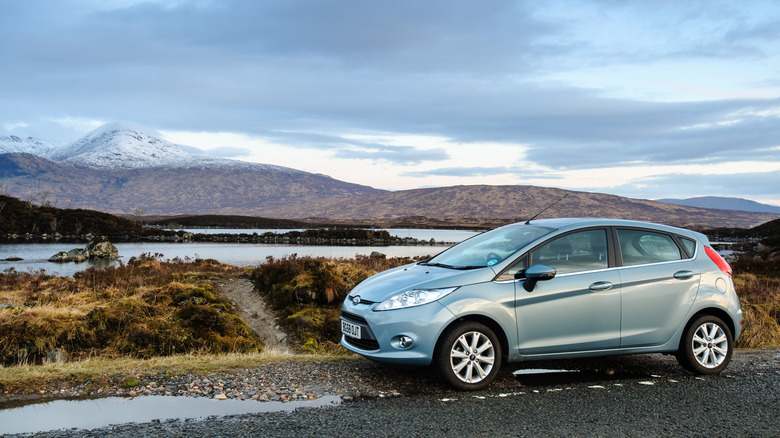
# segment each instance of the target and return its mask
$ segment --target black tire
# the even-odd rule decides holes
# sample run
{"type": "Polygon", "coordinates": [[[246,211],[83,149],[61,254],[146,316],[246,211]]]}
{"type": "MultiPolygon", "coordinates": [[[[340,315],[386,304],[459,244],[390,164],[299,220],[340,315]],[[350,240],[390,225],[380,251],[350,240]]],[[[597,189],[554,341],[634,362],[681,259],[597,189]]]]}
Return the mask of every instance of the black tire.
{"type": "Polygon", "coordinates": [[[495,379],[501,364],[502,353],[500,344],[496,335],[486,326],[477,322],[464,322],[454,326],[443,334],[435,358],[435,364],[440,374],[445,381],[457,389],[462,390],[477,390],[485,388],[495,379]]]}
{"type": "Polygon", "coordinates": [[[730,329],[720,318],[710,315],[706,315],[698,318],[688,325],[682,337],[676,357],[681,366],[694,373],[708,375],[720,373],[730,362],[733,351],[733,336],[730,329]]]}

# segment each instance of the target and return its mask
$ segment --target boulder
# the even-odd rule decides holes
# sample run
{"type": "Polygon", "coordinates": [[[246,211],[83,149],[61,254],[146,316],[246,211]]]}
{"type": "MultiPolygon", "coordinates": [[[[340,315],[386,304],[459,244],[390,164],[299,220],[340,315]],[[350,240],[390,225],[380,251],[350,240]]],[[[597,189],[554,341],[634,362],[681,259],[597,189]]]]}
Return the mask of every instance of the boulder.
{"type": "Polygon", "coordinates": [[[60,251],[48,259],[49,262],[62,263],[66,263],[71,261],[71,259],[67,251],[60,251]]]}
{"type": "Polygon", "coordinates": [[[118,257],[118,249],[106,239],[94,239],[86,247],[87,257],[90,259],[110,259],[118,257]]]}
{"type": "Polygon", "coordinates": [[[70,261],[72,261],[78,263],[85,262],[87,259],[87,253],[84,249],[78,248],[68,251],[68,256],[70,257],[70,261]]]}
{"type": "Polygon", "coordinates": [[[16,261],[22,261],[23,259],[19,257],[15,256],[12,256],[7,258],[6,257],[5,261],[13,262],[16,261]]]}
{"type": "Polygon", "coordinates": [[[103,238],[90,241],[84,249],[78,247],[67,252],[61,251],[49,258],[47,261],[61,263],[74,262],[79,263],[87,260],[100,259],[114,259],[118,257],[118,249],[107,240],[103,238]]]}

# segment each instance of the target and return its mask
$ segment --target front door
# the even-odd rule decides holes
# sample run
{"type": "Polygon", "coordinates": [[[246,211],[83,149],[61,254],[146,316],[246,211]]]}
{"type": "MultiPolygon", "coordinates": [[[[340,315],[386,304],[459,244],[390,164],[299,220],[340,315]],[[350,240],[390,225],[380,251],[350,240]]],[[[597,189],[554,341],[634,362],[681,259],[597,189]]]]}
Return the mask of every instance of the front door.
{"type": "Polygon", "coordinates": [[[621,307],[621,283],[617,269],[609,266],[609,259],[606,229],[591,229],[557,237],[531,251],[528,265],[542,264],[556,268],[557,274],[552,280],[539,281],[531,292],[524,290],[522,280],[516,283],[516,293],[515,308],[518,325],[519,353],[523,355],[589,351],[618,348],[620,341],[621,307]]]}

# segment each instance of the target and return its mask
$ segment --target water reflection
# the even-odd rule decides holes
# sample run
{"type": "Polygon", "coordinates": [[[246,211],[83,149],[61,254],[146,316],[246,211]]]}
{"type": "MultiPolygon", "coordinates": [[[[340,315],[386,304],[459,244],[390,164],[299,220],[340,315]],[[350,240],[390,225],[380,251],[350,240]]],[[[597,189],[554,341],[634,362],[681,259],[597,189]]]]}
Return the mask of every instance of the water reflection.
{"type": "MultiPolygon", "coordinates": [[[[387,231],[392,236],[402,238],[411,238],[423,241],[428,241],[432,238],[438,242],[445,242],[454,243],[459,242],[480,233],[480,231],[466,230],[436,229],[387,228],[375,228],[372,230],[381,231],[387,231]]],[[[212,228],[185,228],[181,230],[196,234],[255,234],[262,235],[266,233],[282,234],[293,231],[306,231],[303,229],[234,229],[212,228]]]]}
{"type": "MultiPolygon", "coordinates": [[[[187,243],[153,242],[140,243],[115,243],[121,258],[125,262],[131,258],[146,253],[163,255],[163,259],[183,259],[210,258],[225,263],[237,266],[254,266],[264,263],[269,256],[279,259],[293,255],[304,256],[346,258],[353,258],[357,255],[370,255],[374,250],[392,257],[409,257],[435,255],[448,247],[440,245],[402,246],[320,246],[201,242],[187,243]]],[[[47,273],[64,276],[70,276],[93,265],[91,262],[62,264],[47,262],[48,258],[59,251],[71,249],[80,245],[65,243],[49,243],[45,244],[0,244],[0,259],[12,256],[22,257],[23,261],[9,262],[0,262],[0,272],[13,268],[18,271],[25,272],[45,269],[47,273]]]]}
{"type": "Polygon", "coordinates": [[[7,409],[0,402],[0,434],[33,433],[72,428],[91,429],[104,427],[115,424],[150,422],[154,420],[183,419],[194,419],[207,417],[254,413],[289,412],[301,408],[311,408],[340,405],[340,397],[330,395],[314,400],[290,402],[260,402],[252,400],[216,400],[204,398],[164,396],[148,396],[129,399],[116,397],[84,400],[60,400],[7,409]]]}
{"type": "Polygon", "coordinates": [[[646,378],[651,376],[647,374],[609,371],[605,372],[597,372],[582,370],[554,369],[521,369],[513,372],[515,379],[523,385],[528,386],[539,386],[564,385],[578,383],[589,383],[627,379],[646,378]]]}

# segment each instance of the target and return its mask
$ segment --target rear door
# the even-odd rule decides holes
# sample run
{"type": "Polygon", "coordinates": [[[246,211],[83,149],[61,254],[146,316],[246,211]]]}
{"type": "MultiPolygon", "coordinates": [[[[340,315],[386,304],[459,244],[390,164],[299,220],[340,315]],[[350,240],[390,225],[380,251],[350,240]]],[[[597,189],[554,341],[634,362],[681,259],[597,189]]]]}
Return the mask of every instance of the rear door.
{"type": "Polygon", "coordinates": [[[661,345],[668,341],[683,322],[695,299],[699,288],[700,271],[687,249],[680,244],[680,239],[670,234],[648,229],[618,228],[614,232],[620,248],[618,263],[623,265],[619,270],[622,288],[621,347],[635,347],[661,345]]]}

